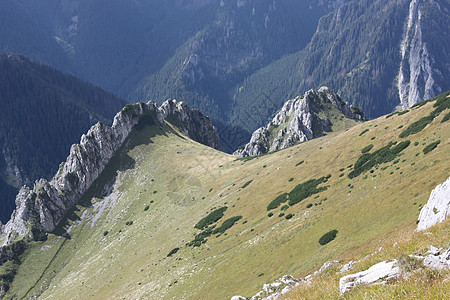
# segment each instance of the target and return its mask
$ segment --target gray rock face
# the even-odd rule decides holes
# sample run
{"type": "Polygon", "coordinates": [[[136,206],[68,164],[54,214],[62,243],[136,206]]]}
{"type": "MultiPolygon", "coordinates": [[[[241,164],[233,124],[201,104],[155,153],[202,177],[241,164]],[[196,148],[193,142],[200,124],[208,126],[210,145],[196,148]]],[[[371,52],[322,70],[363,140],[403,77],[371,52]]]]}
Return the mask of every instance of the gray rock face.
{"type": "Polygon", "coordinates": [[[234,152],[234,155],[242,157],[258,155],[283,149],[291,146],[298,142],[303,142],[323,135],[327,132],[331,131],[331,123],[327,118],[319,117],[319,114],[322,110],[321,105],[331,104],[337,108],[345,117],[355,119],[361,119],[362,117],[354,113],[350,105],[340,99],[336,93],[327,87],[321,87],[318,91],[312,90],[305,93],[303,97],[299,97],[287,101],[269,124],[256,130],[252,135],[250,142],[243,147],[234,152]]]}
{"type": "Polygon", "coordinates": [[[437,186],[431,193],[429,199],[427,203],[422,209],[419,216],[417,230],[419,231],[427,229],[434,225],[444,221],[450,216],[450,176],[445,182],[437,186]]]}
{"type": "Polygon", "coordinates": [[[50,182],[44,179],[37,180],[33,189],[24,186],[19,192],[16,198],[16,208],[7,224],[0,227],[0,241],[5,245],[19,237],[27,235],[36,239],[36,234],[52,232],[65,215],[79,200],[101,173],[114,154],[118,150],[134,127],[145,116],[150,117],[156,122],[162,123],[167,120],[179,127],[181,131],[195,140],[217,149],[219,148],[219,137],[210,120],[198,111],[192,110],[183,103],[178,103],[174,100],[164,102],[159,109],[154,102],[132,104],[126,106],[115,117],[111,127],[98,123],[82,136],[80,143],[72,145],[67,161],[61,164],[59,170],[50,182]]]}
{"type": "Polygon", "coordinates": [[[372,266],[368,270],[364,271],[358,273],[345,276],[340,279],[340,289],[341,295],[349,291],[357,285],[364,284],[371,284],[380,280],[382,280],[382,283],[398,278],[401,274],[401,269],[397,266],[397,262],[396,260],[389,262],[385,261],[372,266]]]}

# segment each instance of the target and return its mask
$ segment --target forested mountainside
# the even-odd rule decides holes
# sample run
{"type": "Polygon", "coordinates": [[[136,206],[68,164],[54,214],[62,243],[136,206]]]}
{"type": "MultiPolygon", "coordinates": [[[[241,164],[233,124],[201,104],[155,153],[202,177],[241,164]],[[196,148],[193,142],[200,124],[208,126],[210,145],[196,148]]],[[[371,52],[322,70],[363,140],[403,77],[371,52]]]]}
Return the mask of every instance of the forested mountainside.
{"type": "Polygon", "coordinates": [[[61,70],[68,71],[132,102],[152,99],[160,103],[170,98],[187,101],[191,106],[198,108],[221,123],[228,124],[228,115],[232,108],[232,94],[237,84],[254,72],[287,54],[297,52],[307,45],[315,31],[319,19],[345,1],[341,0],[306,1],[288,0],[283,1],[263,0],[205,0],[183,1],[178,0],[148,1],[114,0],[104,1],[60,1],[46,0],[40,1],[6,0],[0,2],[0,51],[8,53],[20,53],[41,61],[61,70]]]}
{"type": "MultiPolygon", "coordinates": [[[[245,119],[242,111],[250,99],[254,102],[253,106],[266,105],[268,94],[271,101],[278,101],[296,96],[311,88],[326,85],[338,92],[340,96],[356,106],[361,107],[367,117],[372,118],[391,112],[397,107],[405,108],[413,105],[422,99],[429,98],[449,89],[450,75],[450,5],[448,1],[437,0],[427,1],[416,0],[410,1],[362,0],[348,2],[332,13],[321,19],[316,32],[305,49],[295,54],[284,57],[249,77],[239,88],[235,95],[236,106],[233,110],[239,120],[245,119]]],[[[248,127],[254,127],[260,120],[253,117],[248,127]]]]}
{"type": "Polygon", "coordinates": [[[160,103],[169,98],[186,101],[191,107],[200,109],[212,118],[220,133],[225,151],[231,151],[248,141],[250,133],[267,122],[286,100],[324,85],[333,89],[344,99],[361,108],[368,118],[374,118],[400,107],[406,108],[423,99],[432,97],[450,88],[450,41],[450,4],[445,0],[350,0],[283,0],[201,0],[187,1],[175,0],[153,1],[146,0],[52,1],[3,0],[0,4],[0,51],[8,53],[20,53],[74,74],[120,96],[130,102],[153,100],[160,103]]]}
{"type": "Polygon", "coordinates": [[[59,164],[67,155],[72,144],[79,140],[80,135],[96,122],[101,121],[108,124],[117,111],[125,105],[124,101],[105,91],[70,75],[64,74],[52,68],[29,60],[21,56],[9,55],[0,55],[0,216],[2,223],[8,220],[14,207],[14,199],[18,189],[24,184],[30,185],[35,180],[41,177],[50,178],[58,168],[59,164]]]}

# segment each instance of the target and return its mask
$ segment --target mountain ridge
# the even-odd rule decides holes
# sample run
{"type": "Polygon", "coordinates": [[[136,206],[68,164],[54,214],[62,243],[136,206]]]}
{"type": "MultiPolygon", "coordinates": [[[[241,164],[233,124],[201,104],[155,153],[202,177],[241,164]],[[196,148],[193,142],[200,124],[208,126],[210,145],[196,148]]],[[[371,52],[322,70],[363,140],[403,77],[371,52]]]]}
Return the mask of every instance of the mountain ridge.
{"type": "Polygon", "coordinates": [[[40,240],[47,233],[52,232],[70,209],[78,202],[80,197],[88,190],[121,146],[133,128],[140,130],[144,127],[156,124],[163,125],[165,119],[170,119],[187,136],[191,135],[193,139],[198,138],[200,142],[220,150],[219,139],[217,133],[210,120],[202,115],[198,110],[192,110],[183,102],[178,103],[174,100],[168,100],[159,107],[153,102],[126,105],[115,117],[111,127],[98,123],[90,128],[88,132],[82,135],[80,144],[73,144],[66,162],[60,164],[59,169],[51,181],[43,179],[36,181],[33,189],[23,186],[16,198],[16,209],[11,216],[11,220],[0,228],[3,240],[2,245],[8,245],[19,237],[27,235],[34,240],[40,240]]]}
{"type": "Polygon", "coordinates": [[[292,146],[296,143],[305,141],[325,135],[328,132],[345,129],[354,125],[350,120],[341,120],[344,118],[362,121],[364,117],[358,108],[353,107],[349,103],[345,102],[333,91],[327,87],[322,87],[318,90],[309,90],[302,96],[286,101],[282,108],[267,125],[256,130],[252,135],[250,142],[245,145],[232,154],[243,157],[263,154],[283,149],[292,146]]]}

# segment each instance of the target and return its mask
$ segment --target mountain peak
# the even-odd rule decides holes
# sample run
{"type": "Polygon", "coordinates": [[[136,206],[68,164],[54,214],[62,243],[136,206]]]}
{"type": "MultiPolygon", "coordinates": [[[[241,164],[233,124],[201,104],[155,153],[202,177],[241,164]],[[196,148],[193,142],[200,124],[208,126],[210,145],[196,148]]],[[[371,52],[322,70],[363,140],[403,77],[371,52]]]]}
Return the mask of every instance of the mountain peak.
{"type": "Polygon", "coordinates": [[[36,240],[41,239],[43,234],[53,231],[65,215],[80,199],[102,172],[111,159],[124,142],[133,129],[140,130],[149,125],[158,124],[163,127],[166,120],[192,139],[211,147],[219,149],[219,140],[217,132],[211,121],[197,110],[191,110],[185,103],[174,100],[168,100],[159,107],[152,101],[126,105],[115,117],[111,127],[100,122],[92,126],[87,133],[82,135],[80,143],[72,145],[66,161],[61,164],[58,171],[51,181],[41,179],[37,181],[32,190],[24,185],[16,197],[16,210],[12,213],[10,221],[0,228],[1,240],[5,246],[20,237],[27,235],[36,240]]]}
{"type": "Polygon", "coordinates": [[[252,135],[250,142],[237,150],[234,154],[240,157],[258,155],[283,149],[291,146],[298,142],[303,142],[323,135],[327,132],[329,132],[347,127],[346,122],[353,123],[364,119],[360,111],[341,99],[334,91],[325,86],[316,91],[312,89],[308,91],[302,96],[286,101],[281,109],[267,125],[256,130],[252,135]]]}

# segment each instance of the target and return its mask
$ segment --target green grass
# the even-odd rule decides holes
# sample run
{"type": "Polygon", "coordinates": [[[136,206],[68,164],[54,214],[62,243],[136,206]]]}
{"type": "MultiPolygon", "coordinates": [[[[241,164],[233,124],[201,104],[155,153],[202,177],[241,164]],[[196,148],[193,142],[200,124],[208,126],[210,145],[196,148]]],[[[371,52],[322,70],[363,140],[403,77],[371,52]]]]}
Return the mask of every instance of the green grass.
{"type": "MultiPolygon", "coordinates": [[[[335,259],[341,261],[358,260],[382,247],[386,250],[396,242],[413,238],[419,209],[425,204],[432,189],[447,179],[450,170],[446,159],[450,154],[449,146],[443,142],[434,150],[425,155],[414,156],[420,149],[409,147],[400,152],[400,162],[372,168],[375,172],[366,179],[338,177],[344,165],[349,173],[361,154],[361,149],[373,142],[374,149],[381,149],[391,142],[398,141],[391,149],[400,145],[396,132],[384,128],[396,128],[403,123],[405,127],[436,109],[431,102],[402,116],[371,120],[344,131],[330,134],[244,163],[234,157],[211,149],[180,136],[167,127],[146,126],[133,132],[118,156],[111,161],[82,204],[76,206],[56,232],[49,235],[47,241],[31,242],[20,258],[20,265],[10,261],[0,266],[0,273],[5,275],[11,266],[17,271],[5,298],[72,299],[110,299],[124,297],[143,299],[207,299],[211,297],[225,299],[238,294],[248,297],[261,290],[263,285],[287,274],[303,277],[314,272],[326,261],[335,259]],[[286,211],[294,216],[286,222],[287,214],[279,219],[280,210],[267,211],[268,204],[284,192],[293,191],[293,184],[287,180],[294,177],[301,183],[319,179],[324,174],[331,174],[327,181],[311,187],[311,191],[328,187],[320,192],[323,205],[306,208],[313,200],[307,197],[304,205],[293,205],[286,211]],[[223,221],[239,215],[247,222],[238,222],[221,234],[212,234],[213,230],[224,224],[221,219],[201,229],[194,228],[198,221],[224,206],[229,208],[222,214],[223,221]],[[317,239],[332,228],[340,229],[337,238],[328,245],[321,246],[317,239]],[[105,183],[113,187],[110,195],[103,194],[105,183]],[[358,137],[370,125],[371,134],[358,137]],[[170,258],[166,255],[176,248],[181,249],[170,258]],[[200,247],[185,247],[192,240],[200,247]],[[307,161],[301,168],[295,167],[296,162],[307,161]],[[252,183],[242,190],[242,184],[252,179],[252,183]],[[60,236],[70,228],[70,238],[60,236]],[[126,167],[122,164],[123,160],[134,162],[126,167]],[[404,175],[396,171],[389,175],[398,165],[404,175]],[[95,208],[105,204],[103,213],[95,208]],[[152,200],[149,211],[143,210],[152,200]],[[131,219],[133,226],[124,226],[131,219]],[[371,142],[370,136],[378,136],[371,142]]],[[[432,122],[424,129],[411,137],[411,141],[428,144],[435,140],[447,141],[450,137],[450,123],[432,122]]],[[[338,276],[324,284],[312,282],[314,290],[308,289],[312,299],[328,299],[338,295],[338,276]]],[[[412,253],[421,249],[406,249],[401,242],[386,259],[412,253]]],[[[370,257],[354,270],[361,270],[384,259],[384,252],[370,257]]],[[[435,243],[440,236],[435,232],[423,240],[422,248],[435,243]]],[[[425,288],[415,285],[416,295],[424,295],[425,288]]],[[[442,279],[430,288],[441,289],[442,279]]],[[[439,298],[437,292],[428,299],[439,298]]]]}

